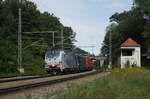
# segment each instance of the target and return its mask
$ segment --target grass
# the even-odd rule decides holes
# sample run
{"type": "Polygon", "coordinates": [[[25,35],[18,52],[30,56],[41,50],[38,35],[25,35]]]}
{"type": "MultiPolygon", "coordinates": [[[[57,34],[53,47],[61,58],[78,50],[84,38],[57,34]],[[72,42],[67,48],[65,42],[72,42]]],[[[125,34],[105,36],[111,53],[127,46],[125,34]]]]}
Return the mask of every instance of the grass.
{"type": "Polygon", "coordinates": [[[85,84],[79,85],[68,85],[67,89],[65,90],[60,91],[54,94],[56,95],[58,99],[150,99],[150,70],[135,68],[128,68],[123,70],[118,69],[114,69],[114,70],[111,74],[107,76],[102,78],[98,78],[93,81],[89,82],[85,84]]]}

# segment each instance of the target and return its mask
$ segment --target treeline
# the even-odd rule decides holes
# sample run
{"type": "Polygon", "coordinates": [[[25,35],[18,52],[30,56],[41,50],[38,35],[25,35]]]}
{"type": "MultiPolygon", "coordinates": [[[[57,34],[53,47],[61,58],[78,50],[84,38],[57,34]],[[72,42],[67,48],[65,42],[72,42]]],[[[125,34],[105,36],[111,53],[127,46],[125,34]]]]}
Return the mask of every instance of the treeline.
{"type": "Polygon", "coordinates": [[[109,43],[109,35],[111,32],[112,42],[112,52],[113,66],[117,66],[119,59],[118,59],[120,56],[120,47],[121,43],[122,43],[129,38],[129,37],[133,39],[140,44],[141,44],[142,52],[143,53],[145,53],[150,45],[150,0],[133,0],[133,5],[131,9],[132,10],[121,12],[123,13],[116,13],[110,17],[110,22],[112,22],[112,24],[111,24],[107,27],[106,32],[105,38],[103,42],[103,45],[101,49],[101,54],[103,55],[107,55],[109,58],[109,47],[108,49],[109,43]]]}
{"type": "Polygon", "coordinates": [[[45,52],[52,49],[59,49],[61,48],[60,44],[61,38],[60,39],[61,33],[63,30],[64,40],[64,46],[62,46],[66,49],[70,49],[73,45],[74,47],[73,42],[75,39],[75,34],[72,29],[71,27],[67,27],[62,24],[59,20],[59,18],[54,15],[47,12],[43,12],[43,13],[38,10],[36,4],[30,1],[26,0],[22,0],[22,3],[19,3],[19,0],[0,0],[0,76],[1,74],[10,73],[16,73],[18,72],[17,68],[18,68],[17,60],[18,50],[18,8],[20,7],[22,10],[22,32],[26,32],[47,31],[58,31],[55,35],[55,42],[53,43],[57,44],[54,48],[52,45],[52,34],[26,34],[22,34],[22,42],[23,54],[23,58],[22,62],[26,72],[31,73],[43,72],[44,70],[44,60],[43,62],[45,52]],[[42,40],[38,42],[37,43],[38,40],[42,40]],[[36,42],[36,43],[32,43],[34,42],[36,42]]]}

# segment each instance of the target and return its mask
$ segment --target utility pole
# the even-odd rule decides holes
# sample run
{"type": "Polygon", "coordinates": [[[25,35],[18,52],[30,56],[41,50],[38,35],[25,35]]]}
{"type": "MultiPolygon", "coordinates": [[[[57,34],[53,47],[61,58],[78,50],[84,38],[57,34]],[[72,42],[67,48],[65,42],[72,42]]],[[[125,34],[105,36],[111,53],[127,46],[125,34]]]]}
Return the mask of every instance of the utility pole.
{"type": "Polygon", "coordinates": [[[92,53],[94,56],[94,48],[95,46],[93,44],[92,49],[92,53]]]}
{"type": "MultiPolygon", "coordinates": [[[[21,15],[22,17],[21,12],[21,8],[19,8],[18,11],[19,15],[18,13],[19,17],[18,28],[18,69],[20,73],[24,73],[24,68],[22,66],[22,21],[21,23],[22,19],[21,15]]],[[[20,6],[22,2],[21,0],[20,0],[19,1],[20,6]]]]}
{"type": "Polygon", "coordinates": [[[52,34],[53,32],[53,48],[55,45],[55,32],[53,30],[52,34]]]}
{"type": "Polygon", "coordinates": [[[61,29],[61,37],[62,49],[63,51],[63,47],[64,43],[63,45],[64,40],[62,39],[64,39],[63,34],[63,26],[61,29]]]}
{"type": "Polygon", "coordinates": [[[109,37],[109,64],[108,69],[111,69],[112,67],[112,37],[111,39],[112,35],[111,37],[111,32],[110,30],[109,37]]]}

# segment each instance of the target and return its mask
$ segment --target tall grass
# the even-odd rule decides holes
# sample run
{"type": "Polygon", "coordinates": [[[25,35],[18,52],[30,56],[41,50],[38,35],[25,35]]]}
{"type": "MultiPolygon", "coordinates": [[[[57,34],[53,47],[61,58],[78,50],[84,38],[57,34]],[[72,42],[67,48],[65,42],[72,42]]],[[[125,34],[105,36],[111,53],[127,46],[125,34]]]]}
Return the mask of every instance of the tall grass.
{"type": "Polygon", "coordinates": [[[122,71],[118,70],[119,71],[114,70],[111,74],[107,76],[102,78],[98,78],[93,81],[89,82],[85,84],[79,85],[69,85],[66,90],[64,90],[61,92],[57,93],[57,98],[60,99],[150,99],[150,71],[148,70],[135,68],[133,69],[127,68],[129,69],[121,70],[122,71]]]}

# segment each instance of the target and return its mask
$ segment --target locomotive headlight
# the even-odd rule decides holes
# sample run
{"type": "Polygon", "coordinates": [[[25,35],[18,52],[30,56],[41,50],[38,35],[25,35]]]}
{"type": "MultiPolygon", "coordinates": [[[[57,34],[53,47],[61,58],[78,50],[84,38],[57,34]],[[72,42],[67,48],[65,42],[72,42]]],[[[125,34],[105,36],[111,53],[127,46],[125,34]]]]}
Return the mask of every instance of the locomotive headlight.
{"type": "Polygon", "coordinates": [[[53,67],[55,67],[54,63],[52,66],[53,67]]]}

